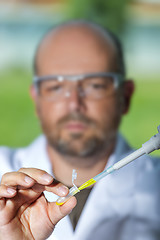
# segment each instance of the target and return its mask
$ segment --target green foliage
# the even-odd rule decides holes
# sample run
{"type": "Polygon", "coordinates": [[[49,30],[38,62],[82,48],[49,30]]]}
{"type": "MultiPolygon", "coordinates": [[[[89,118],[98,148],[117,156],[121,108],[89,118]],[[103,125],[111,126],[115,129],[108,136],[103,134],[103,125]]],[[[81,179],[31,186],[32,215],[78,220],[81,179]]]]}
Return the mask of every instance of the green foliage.
{"type": "MultiPolygon", "coordinates": [[[[135,93],[133,96],[132,102],[131,104],[131,108],[129,112],[126,116],[124,116],[121,126],[121,131],[126,138],[128,139],[132,146],[137,148],[141,147],[142,143],[143,143],[151,138],[150,137],[157,133],[157,126],[160,125],[159,96],[159,94],[160,82],[158,77],[152,78],[152,80],[147,80],[143,76],[143,79],[137,77],[137,79],[135,83],[136,87],[135,88],[135,93]]],[[[160,157],[160,152],[156,151],[153,155],[157,155],[157,153],[160,157]]]]}
{"type": "MultiPolygon", "coordinates": [[[[30,143],[35,137],[39,135],[41,131],[39,125],[39,123],[35,115],[34,111],[34,107],[29,95],[29,88],[31,81],[31,74],[23,70],[18,69],[14,69],[1,74],[0,77],[0,145],[8,145],[14,147],[20,146],[24,146],[30,143]]],[[[146,141],[153,135],[157,133],[156,127],[160,124],[159,97],[160,81],[152,78],[152,81],[146,81],[143,79],[138,79],[136,82],[136,90],[132,100],[131,109],[128,114],[124,116],[120,130],[133,147],[139,148],[146,141]]],[[[160,151],[157,151],[155,154],[160,156],[160,151]]]]}
{"type": "Polygon", "coordinates": [[[69,0],[68,7],[67,18],[72,19],[84,19],[93,21],[98,23],[105,27],[107,27],[111,30],[115,32],[118,32],[122,30],[125,20],[125,10],[126,4],[131,0],[69,0]]]}
{"type": "Polygon", "coordinates": [[[1,73],[0,78],[0,137],[0,145],[7,145],[15,147],[16,146],[20,146],[28,144],[40,132],[39,125],[35,116],[34,111],[33,105],[29,95],[29,88],[31,81],[31,74],[21,69],[15,69],[1,73]]]}

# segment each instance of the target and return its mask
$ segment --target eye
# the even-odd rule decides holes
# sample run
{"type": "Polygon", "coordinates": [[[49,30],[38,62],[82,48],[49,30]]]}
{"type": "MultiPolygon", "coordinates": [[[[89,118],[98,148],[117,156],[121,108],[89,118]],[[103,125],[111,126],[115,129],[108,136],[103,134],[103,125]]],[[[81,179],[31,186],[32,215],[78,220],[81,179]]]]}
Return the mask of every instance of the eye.
{"type": "Polygon", "coordinates": [[[99,84],[101,83],[95,83],[90,85],[95,89],[106,89],[107,85],[105,84],[101,84],[103,83],[99,84]]]}
{"type": "Polygon", "coordinates": [[[47,91],[51,92],[52,91],[58,91],[62,89],[62,86],[60,85],[56,85],[52,86],[49,86],[47,89],[47,91]]]}
{"type": "Polygon", "coordinates": [[[110,81],[106,80],[106,78],[100,77],[91,77],[93,78],[86,79],[86,87],[88,87],[92,89],[93,90],[105,90],[107,89],[109,84],[110,84],[110,81]]]}
{"type": "Polygon", "coordinates": [[[64,83],[57,81],[50,81],[52,80],[44,82],[44,85],[43,86],[46,92],[51,93],[55,93],[61,91],[64,87],[64,83]]]}

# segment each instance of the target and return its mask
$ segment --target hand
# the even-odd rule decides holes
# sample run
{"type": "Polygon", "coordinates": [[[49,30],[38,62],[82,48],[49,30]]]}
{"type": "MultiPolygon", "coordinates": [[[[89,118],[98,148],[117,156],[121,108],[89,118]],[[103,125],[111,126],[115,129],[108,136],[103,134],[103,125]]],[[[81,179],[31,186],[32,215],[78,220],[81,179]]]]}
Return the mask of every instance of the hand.
{"type": "Polygon", "coordinates": [[[44,190],[55,193],[60,196],[64,196],[68,194],[68,188],[63,185],[63,184],[55,182],[52,176],[44,171],[38,169],[32,168],[24,168],[16,172],[12,172],[4,174],[1,181],[0,190],[0,240],[4,239],[7,240],[33,240],[31,239],[41,240],[46,239],[51,234],[54,229],[56,223],[66,215],[69,214],[76,204],[76,200],[74,196],[67,202],[61,206],[57,206],[55,202],[48,202],[45,197],[43,193],[44,190]]]}

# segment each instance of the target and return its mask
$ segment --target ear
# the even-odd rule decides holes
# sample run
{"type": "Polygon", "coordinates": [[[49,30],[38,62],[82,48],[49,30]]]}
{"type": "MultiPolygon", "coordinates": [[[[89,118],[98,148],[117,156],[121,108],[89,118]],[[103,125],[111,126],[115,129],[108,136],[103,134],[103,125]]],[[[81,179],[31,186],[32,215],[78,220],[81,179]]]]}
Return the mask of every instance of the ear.
{"type": "Polygon", "coordinates": [[[30,92],[29,90],[30,94],[30,95],[34,103],[35,109],[35,113],[37,117],[39,116],[38,111],[38,100],[37,102],[38,97],[38,93],[36,88],[33,83],[30,87],[30,92]]]}
{"type": "Polygon", "coordinates": [[[129,111],[130,107],[131,99],[134,92],[135,86],[133,81],[131,80],[126,80],[124,83],[123,89],[124,105],[123,112],[121,113],[125,114],[129,111]]]}
{"type": "Polygon", "coordinates": [[[32,84],[30,87],[30,95],[32,99],[34,102],[35,104],[37,97],[37,91],[36,87],[32,84]]]}

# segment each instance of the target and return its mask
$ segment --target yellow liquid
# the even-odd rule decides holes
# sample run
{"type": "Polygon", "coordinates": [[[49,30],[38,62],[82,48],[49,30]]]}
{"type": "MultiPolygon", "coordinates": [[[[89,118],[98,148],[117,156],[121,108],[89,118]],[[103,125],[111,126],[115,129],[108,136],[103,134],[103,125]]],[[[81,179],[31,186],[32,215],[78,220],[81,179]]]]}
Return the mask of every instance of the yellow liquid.
{"type": "MultiPolygon", "coordinates": [[[[84,189],[94,184],[96,182],[93,178],[89,180],[80,186],[78,189],[80,192],[83,188],[84,189]]],[[[72,195],[68,195],[65,197],[64,198],[65,199],[60,202],[56,202],[56,205],[62,205],[67,201],[74,195],[79,191],[75,191],[75,193],[74,191],[72,195]]],[[[63,197],[61,198],[63,199],[63,197]]]]}
{"type": "Polygon", "coordinates": [[[56,205],[60,206],[64,204],[66,202],[62,202],[60,203],[56,202],[56,205]]]}
{"type": "Polygon", "coordinates": [[[93,178],[89,180],[83,184],[77,189],[81,190],[84,189],[94,184],[96,182],[93,178]]]}

